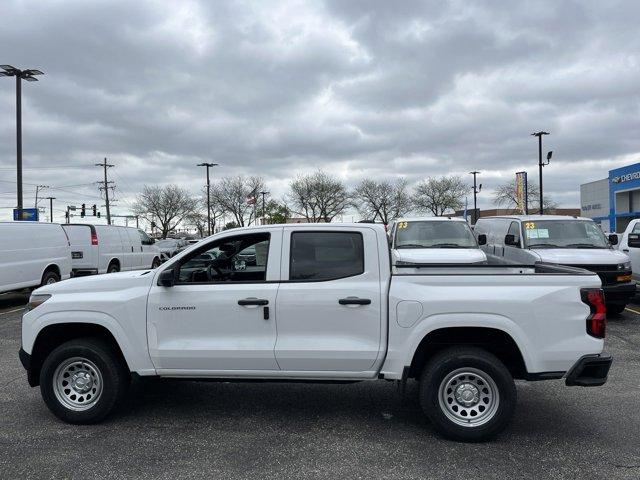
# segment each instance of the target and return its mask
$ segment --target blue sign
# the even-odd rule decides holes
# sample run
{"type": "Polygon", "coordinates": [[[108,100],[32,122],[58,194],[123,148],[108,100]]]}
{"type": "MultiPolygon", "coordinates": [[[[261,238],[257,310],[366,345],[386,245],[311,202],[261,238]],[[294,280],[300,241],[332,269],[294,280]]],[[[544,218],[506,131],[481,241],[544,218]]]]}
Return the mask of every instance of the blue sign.
{"type": "Polygon", "coordinates": [[[37,208],[23,208],[21,218],[19,217],[18,213],[18,209],[13,209],[13,217],[14,221],[39,221],[39,212],[37,208]]]}

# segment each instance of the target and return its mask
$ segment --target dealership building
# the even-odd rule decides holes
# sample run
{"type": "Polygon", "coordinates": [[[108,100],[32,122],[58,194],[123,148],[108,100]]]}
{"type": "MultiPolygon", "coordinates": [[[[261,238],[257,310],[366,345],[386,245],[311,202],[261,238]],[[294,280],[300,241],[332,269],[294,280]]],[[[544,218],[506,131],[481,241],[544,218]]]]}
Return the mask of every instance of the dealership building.
{"type": "Polygon", "coordinates": [[[581,215],[590,218],[599,223],[604,232],[623,232],[630,221],[640,217],[640,163],[610,170],[607,178],[580,185],[581,215]]]}

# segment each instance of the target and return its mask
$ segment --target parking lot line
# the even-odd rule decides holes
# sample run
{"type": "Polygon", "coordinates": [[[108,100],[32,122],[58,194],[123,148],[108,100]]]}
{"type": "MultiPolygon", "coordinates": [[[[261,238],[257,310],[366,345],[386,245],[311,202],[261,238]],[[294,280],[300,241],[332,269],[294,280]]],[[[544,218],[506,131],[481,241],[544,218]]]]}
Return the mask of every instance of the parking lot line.
{"type": "Polygon", "coordinates": [[[640,315],[640,311],[632,309],[628,307],[626,307],[625,310],[627,310],[636,314],[640,315]]]}
{"type": "Polygon", "coordinates": [[[24,309],[24,307],[19,307],[21,308],[12,309],[14,310],[4,311],[0,312],[0,316],[2,315],[6,315],[12,313],[14,313],[20,311],[24,309]]]}

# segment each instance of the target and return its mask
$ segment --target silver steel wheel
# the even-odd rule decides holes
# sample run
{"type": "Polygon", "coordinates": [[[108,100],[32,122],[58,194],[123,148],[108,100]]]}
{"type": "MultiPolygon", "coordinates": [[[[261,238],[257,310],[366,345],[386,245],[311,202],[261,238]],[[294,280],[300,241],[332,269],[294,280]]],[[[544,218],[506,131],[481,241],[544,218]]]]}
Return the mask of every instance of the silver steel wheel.
{"type": "Polygon", "coordinates": [[[93,362],[83,357],[74,357],[64,361],[57,367],[53,376],[53,390],[58,401],[68,409],[76,411],[84,411],[90,409],[101,397],[103,386],[102,374],[93,362]]]}
{"type": "Polygon", "coordinates": [[[442,381],[439,388],[438,398],[439,406],[448,419],[458,425],[466,427],[478,427],[490,421],[496,414],[500,400],[498,388],[492,378],[483,371],[468,367],[458,369],[448,374],[442,381]]]}
{"type": "Polygon", "coordinates": [[[56,283],[57,283],[57,279],[54,277],[52,276],[47,279],[46,284],[49,285],[56,283]]]}

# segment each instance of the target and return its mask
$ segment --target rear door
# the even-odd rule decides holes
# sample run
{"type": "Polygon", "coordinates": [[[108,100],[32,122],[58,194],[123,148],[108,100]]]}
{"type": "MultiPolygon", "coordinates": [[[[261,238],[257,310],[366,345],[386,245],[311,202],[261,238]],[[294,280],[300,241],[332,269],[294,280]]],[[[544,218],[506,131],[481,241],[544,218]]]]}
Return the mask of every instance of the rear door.
{"type": "Polygon", "coordinates": [[[275,350],[276,360],[283,371],[311,371],[326,372],[330,371],[359,372],[368,371],[374,365],[380,349],[382,325],[382,297],[378,247],[375,231],[369,228],[354,228],[349,230],[327,227],[326,230],[289,228],[284,228],[283,247],[282,280],[276,301],[277,337],[275,350]]]}
{"type": "Polygon", "coordinates": [[[73,270],[88,270],[97,269],[97,247],[92,244],[92,225],[62,225],[68,237],[71,249],[71,261],[73,270]]]}
{"type": "Polygon", "coordinates": [[[144,256],[140,235],[137,229],[133,228],[125,227],[123,230],[128,237],[131,248],[131,269],[139,269],[144,268],[145,264],[143,260],[144,256]]]}

